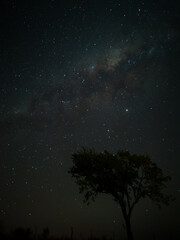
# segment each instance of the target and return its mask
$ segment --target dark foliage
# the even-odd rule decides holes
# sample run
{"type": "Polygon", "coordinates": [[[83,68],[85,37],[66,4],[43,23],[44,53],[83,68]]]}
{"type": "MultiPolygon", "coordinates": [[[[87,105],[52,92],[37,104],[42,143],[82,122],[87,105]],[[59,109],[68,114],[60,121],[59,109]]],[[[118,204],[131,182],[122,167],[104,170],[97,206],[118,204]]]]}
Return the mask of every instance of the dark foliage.
{"type": "Polygon", "coordinates": [[[0,240],[115,240],[114,235],[112,238],[108,239],[104,236],[102,236],[102,238],[93,237],[92,235],[88,238],[82,238],[84,237],[78,238],[74,237],[73,234],[73,227],[71,227],[70,232],[66,237],[66,235],[60,236],[62,237],[57,237],[50,235],[50,233],[49,228],[45,228],[42,233],[43,234],[38,234],[38,235],[31,230],[33,229],[27,228],[28,229],[20,227],[18,228],[17,228],[10,233],[9,234],[5,233],[4,234],[2,230],[0,230],[0,240]]]}
{"type": "Polygon", "coordinates": [[[130,218],[135,205],[143,198],[148,198],[154,202],[160,207],[163,204],[168,205],[172,197],[169,195],[163,193],[163,190],[166,186],[166,182],[172,179],[168,176],[164,176],[162,171],[156,164],[152,162],[149,156],[138,155],[134,154],[132,155],[127,151],[119,151],[115,154],[112,154],[107,151],[101,152],[99,153],[94,150],[83,147],[79,152],[72,154],[73,161],[73,165],[68,172],[75,178],[77,183],[79,186],[80,193],[84,193],[84,200],[88,205],[91,199],[94,201],[96,196],[100,193],[110,194],[116,202],[120,205],[126,225],[128,239],[133,239],[131,229],[130,218]]]}

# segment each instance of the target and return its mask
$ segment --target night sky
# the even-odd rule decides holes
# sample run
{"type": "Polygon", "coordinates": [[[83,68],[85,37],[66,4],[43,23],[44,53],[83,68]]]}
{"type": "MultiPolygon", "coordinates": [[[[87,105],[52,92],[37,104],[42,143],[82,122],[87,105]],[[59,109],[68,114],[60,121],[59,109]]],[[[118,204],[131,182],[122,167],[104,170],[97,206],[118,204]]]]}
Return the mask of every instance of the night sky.
{"type": "Polygon", "coordinates": [[[179,221],[180,207],[180,130],[179,126],[180,120],[179,102],[180,98],[179,82],[180,70],[180,35],[179,28],[180,24],[179,11],[176,1],[140,0],[103,0],[61,0],[8,0],[1,1],[0,12],[0,219],[4,226],[10,229],[18,226],[36,228],[40,231],[44,227],[49,227],[52,234],[59,236],[69,233],[72,225],[76,237],[87,236],[103,236],[112,237],[125,236],[125,232],[121,210],[118,206],[109,196],[103,195],[98,197],[95,203],[86,206],[83,202],[83,196],[79,195],[78,187],[68,173],[68,169],[72,166],[72,154],[83,146],[91,147],[99,151],[106,149],[111,152],[115,152],[119,149],[128,150],[132,153],[147,154],[162,168],[165,174],[173,176],[168,189],[177,199],[168,207],[163,207],[160,211],[148,201],[142,201],[135,209],[132,219],[134,235],[142,239],[152,239],[154,235],[162,239],[180,239],[179,221]]]}

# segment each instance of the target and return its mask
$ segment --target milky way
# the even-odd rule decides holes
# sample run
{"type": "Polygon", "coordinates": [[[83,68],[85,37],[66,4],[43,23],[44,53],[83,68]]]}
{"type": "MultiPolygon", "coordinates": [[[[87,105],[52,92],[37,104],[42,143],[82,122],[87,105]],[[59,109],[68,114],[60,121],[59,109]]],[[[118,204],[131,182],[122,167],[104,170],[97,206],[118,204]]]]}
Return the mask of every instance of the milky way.
{"type": "MultiPolygon", "coordinates": [[[[165,172],[174,178],[171,188],[175,196],[179,199],[179,136],[179,113],[178,109],[179,91],[179,15],[177,7],[165,1],[68,1],[63,3],[53,0],[34,3],[19,1],[5,1],[2,6],[1,19],[2,33],[0,39],[1,46],[0,119],[1,144],[0,187],[1,219],[8,227],[26,226],[43,228],[49,226],[55,234],[69,233],[70,226],[74,226],[74,231],[88,235],[92,228],[94,235],[103,234],[109,236],[114,232],[118,236],[123,233],[122,221],[120,210],[114,203],[104,196],[91,206],[87,207],[83,203],[77,187],[66,171],[72,165],[71,154],[82,146],[92,147],[99,151],[106,149],[113,152],[119,149],[126,149],[131,152],[147,154],[162,167],[165,172]],[[118,232],[121,225],[122,233],[118,232]]],[[[150,203],[143,203],[136,214],[137,223],[133,218],[136,235],[142,238],[138,230],[140,224],[145,220],[144,231],[150,235],[150,229],[158,235],[156,225],[160,221],[159,234],[163,237],[163,228],[169,224],[169,218],[174,217],[175,225],[171,224],[165,233],[168,237],[175,231],[177,220],[175,208],[177,203],[173,205],[169,211],[156,212],[150,203]]]]}

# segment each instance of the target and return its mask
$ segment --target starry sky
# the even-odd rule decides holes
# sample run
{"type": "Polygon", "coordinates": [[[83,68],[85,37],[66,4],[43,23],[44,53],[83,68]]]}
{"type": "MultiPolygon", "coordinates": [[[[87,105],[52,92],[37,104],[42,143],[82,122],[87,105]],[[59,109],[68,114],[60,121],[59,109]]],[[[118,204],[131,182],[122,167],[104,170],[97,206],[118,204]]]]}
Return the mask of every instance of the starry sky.
{"type": "Polygon", "coordinates": [[[175,1],[136,0],[90,0],[46,0],[40,1],[7,0],[1,1],[0,12],[0,163],[0,219],[4,225],[10,228],[21,226],[41,229],[47,226],[54,235],[69,234],[72,225],[76,236],[102,236],[113,237],[124,236],[125,232],[121,210],[109,196],[99,196],[96,202],[88,206],[83,204],[83,198],[78,191],[78,187],[67,171],[72,165],[71,155],[82,146],[92,147],[99,151],[106,149],[113,153],[119,149],[128,150],[132,153],[147,154],[163,169],[164,173],[173,176],[167,189],[177,198],[168,208],[164,207],[160,211],[148,201],[143,201],[136,207],[132,220],[134,234],[141,239],[150,239],[154,236],[170,239],[179,239],[180,233],[178,229],[180,208],[178,203],[180,199],[180,180],[179,176],[180,162],[180,136],[179,125],[180,119],[179,106],[180,96],[179,92],[180,38],[179,28],[180,24],[179,11],[175,1]]]}

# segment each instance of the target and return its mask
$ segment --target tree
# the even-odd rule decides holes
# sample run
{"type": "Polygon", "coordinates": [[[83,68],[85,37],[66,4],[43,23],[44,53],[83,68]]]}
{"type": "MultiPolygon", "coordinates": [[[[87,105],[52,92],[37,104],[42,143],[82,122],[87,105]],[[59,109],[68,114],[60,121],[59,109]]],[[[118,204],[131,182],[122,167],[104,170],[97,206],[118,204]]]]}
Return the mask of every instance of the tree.
{"type": "Polygon", "coordinates": [[[162,203],[168,205],[172,197],[163,193],[162,190],[166,187],[165,183],[171,179],[169,176],[164,176],[162,171],[156,164],[152,162],[149,156],[138,155],[134,154],[132,155],[127,151],[118,151],[115,155],[106,151],[98,153],[94,150],[83,147],[81,150],[72,155],[73,165],[69,170],[69,172],[76,180],[76,182],[79,186],[80,193],[84,193],[84,201],[89,205],[90,200],[94,201],[96,196],[100,193],[110,194],[116,202],[120,205],[125,223],[128,240],[132,240],[133,238],[130,221],[133,209],[140,199],[147,197],[154,202],[160,207],[162,203]]]}

